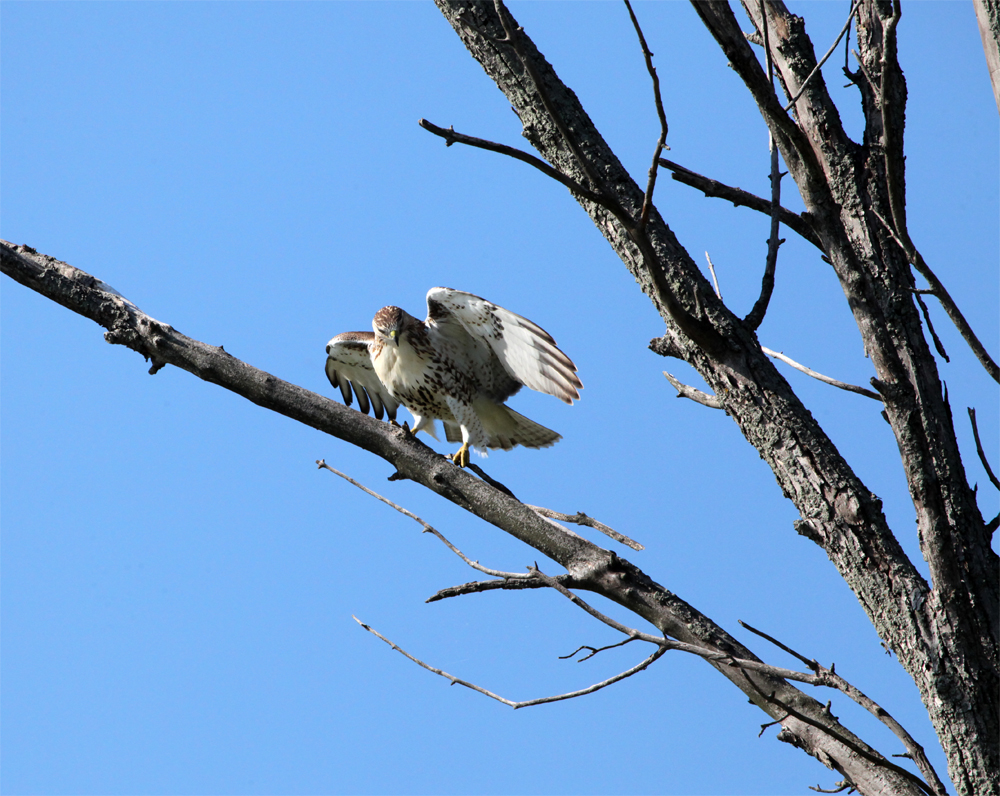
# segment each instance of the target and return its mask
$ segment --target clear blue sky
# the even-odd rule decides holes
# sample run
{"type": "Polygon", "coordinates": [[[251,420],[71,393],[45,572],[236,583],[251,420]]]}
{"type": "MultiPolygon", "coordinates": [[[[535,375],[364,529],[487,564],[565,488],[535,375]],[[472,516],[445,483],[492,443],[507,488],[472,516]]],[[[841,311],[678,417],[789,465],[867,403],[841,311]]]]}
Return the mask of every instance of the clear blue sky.
{"type": "MultiPolygon", "coordinates": [[[[703,662],[673,652],[633,679],[580,700],[514,711],[417,668],[355,625],[353,613],[423,660],[516,700],[578,689],[637,663],[649,652],[631,645],[580,664],[556,656],[619,639],[555,593],[492,593],[425,605],[435,591],[477,575],[412,522],[313,465],[320,457],[420,515],[488,567],[524,571],[539,555],[410,483],[387,483],[388,464],[168,366],[152,378],[136,353],[106,344],[96,325],[2,278],[2,781],[6,794],[797,794],[837,776],[764,731],[765,717],[703,662]]],[[[430,3],[6,3],[2,16],[2,237],[65,260],[107,282],[154,317],[289,381],[334,397],[324,375],[324,344],[335,332],[368,328],[375,309],[393,302],[420,316],[427,288],[440,284],[478,293],[545,326],[578,365],[586,390],[572,409],[539,394],[516,396],[513,407],[565,435],[551,450],[496,452],[483,464],[526,502],[590,514],[644,543],[645,552],[618,551],[778,665],[795,664],[737,627],[740,618],[829,664],[898,717],[945,768],[917,695],[820,549],[793,532],[794,510],[727,416],[674,397],[662,370],[699,384],[689,367],[646,351],[663,323],[569,193],[522,163],[444,143],[417,127],[419,117],[474,135],[527,147],[507,103],[430,3]]],[[[908,3],[898,33],[910,94],[906,128],[910,228],[916,242],[996,356],[998,335],[998,119],[970,3],[908,3]]],[[[767,192],[767,131],[735,76],[686,3],[637,4],[662,82],[672,160],[757,193],[767,192]]],[[[643,182],[657,134],[648,78],[624,7],[609,3],[515,4],[511,8],[636,177],[643,182]]],[[[873,374],[832,273],[812,248],[784,232],[774,301],[759,335],[763,343],[834,377],[864,385],[873,374]]],[[[661,212],[699,263],[711,252],[727,303],[745,314],[759,291],[768,219],[703,197],[663,176],[656,195],[661,212]]],[[[920,558],[895,444],[873,400],[834,390],[780,366],[886,510],[907,551],[920,558]]],[[[998,395],[936,305],[930,310],[953,362],[942,365],[972,480],[989,517],[998,501],[975,456],[964,408],[973,404],[996,468],[998,395]]],[[[846,19],[847,2],[800,5],[821,53],[846,19]]],[[[834,697],[834,712],[886,754],[903,750],[875,721],[834,697]]],[[[851,133],[859,134],[856,89],[843,87],[840,54],[824,70],[851,133]]],[[[639,620],[598,601],[598,605],[630,625],[639,620]]]]}

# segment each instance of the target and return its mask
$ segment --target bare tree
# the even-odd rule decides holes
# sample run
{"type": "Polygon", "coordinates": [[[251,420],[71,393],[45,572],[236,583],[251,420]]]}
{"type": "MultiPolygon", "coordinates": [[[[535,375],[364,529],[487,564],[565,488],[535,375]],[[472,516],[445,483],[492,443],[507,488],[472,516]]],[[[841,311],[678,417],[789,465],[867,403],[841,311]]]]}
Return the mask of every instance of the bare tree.
{"type": "MultiPolygon", "coordinates": [[[[998,368],[914,243],[907,228],[903,144],[906,85],[895,54],[900,5],[886,0],[857,0],[844,27],[857,30],[857,65],[848,75],[860,93],[866,125],[861,143],[845,133],[803,23],[779,2],[748,0],[743,5],[754,30],[747,36],[727,3],[695,2],[695,9],[755,101],[772,136],[772,196],[767,200],[731,188],[662,158],[668,130],[649,47],[634,13],[632,17],[652,82],[661,126],[644,187],[627,173],[580,105],[502,3],[436,0],[443,14],[519,115],[525,136],[542,158],[423,121],[422,127],[452,143],[474,146],[529,163],[568,188],[642,287],[666,323],[666,333],[649,344],[655,352],[690,363],[714,392],[710,395],[672,380],[681,394],[726,412],[771,469],[800,516],[795,530],[822,548],[916,685],[948,759],[950,776],[960,794],[997,794],[1000,759],[997,558],[989,546],[999,518],[985,522],[967,480],[946,393],[921,318],[925,297],[937,299],[993,380],[1000,380],[998,368]],[[835,383],[879,401],[899,448],[931,581],[924,578],[903,551],[874,497],[773,365],[755,333],[769,308],[781,223],[820,249],[839,281],[877,375],[869,388],[835,383]],[[771,237],[759,299],[745,319],[733,314],[655,209],[654,189],[663,169],[684,184],[771,215],[771,237]],[[780,154],[807,208],[799,215],[780,206],[780,154]]],[[[564,567],[564,574],[498,572],[473,564],[491,578],[442,592],[438,599],[492,589],[552,588],[625,636],[654,646],[649,657],[622,677],[648,666],[669,649],[700,655],[782,728],[779,736],[843,775],[841,786],[867,794],[946,793],[944,785],[915,741],[882,708],[832,671],[797,653],[805,672],[768,666],[714,622],[624,559],[579,537],[553,520],[589,522],[523,504],[506,487],[453,466],[407,433],[278,379],[151,318],[95,278],[22,245],[2,244],[3,273],[106,327],[108,342],[127,345],[152,361],[151,373],[169,363],[385,458],[396,471],[509,533],[564,567]],[[794,681],[839,689],[884,721],[903,742],[919,777],[868,745],[832,715],[828,707],[793,685],[794,681]],[[643,634],[600,613],[575,594],[582,589],[605,596],[657,627],[662,635],[643,634]]],[[[540,701],[577,696],[612,684],[619,676],[579,692],[540,701]]],[[[485,690],[419,662],[458,683],[485,690]]]]}

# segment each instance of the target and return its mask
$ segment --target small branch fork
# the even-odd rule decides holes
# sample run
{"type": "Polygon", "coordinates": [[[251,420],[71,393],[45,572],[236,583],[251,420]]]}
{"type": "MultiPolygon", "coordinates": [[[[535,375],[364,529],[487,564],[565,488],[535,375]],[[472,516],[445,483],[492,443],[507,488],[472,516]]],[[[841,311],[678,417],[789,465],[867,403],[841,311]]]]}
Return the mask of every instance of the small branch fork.
{"type": "Polygon", "coordinates": [[[716,395],[711,395],[689,385],[682,383],[675,376],[663,370],[663,374],[669,382],[677,391],[677,398],[687,398],[707,407],[715,409],[724,409],[723,401],[716,395]]]}
{"type": "Polygon", "coordinates": [[[598,530],[618,542],[638,551],[644,550],[644,546],[598,521],[581,512],[571,515],[558,512],[542,507],[525,504],[537,513],[546,518],[572,523],[598,530]]]}
{"type": "Polygon", "coordinates": [[[642,662],[619,674],[583,689],[562,694],[523,701],[510,700],[473,683],[461,679],[428,664],[412,655],[360,620],[355,616],[351,616],[360,626],[382,640],[395,650],[420,666],[450,681],[452,685],[458,684],[480,693],[515,709],[565,700],[593,693],[644,670],[668,650],[664,647],[659,647],[642,662]]]}
{"type": "Polygon", "coordinates": [[[947,314],[986,371],[995,381],[1000,382],[1000,366],[994,361],[978,338],[943,284],[927,264],[904,230],[902,233],[872,207],[872,213],[881,223],[888,233],[905,254],[911,264],[931,287],[921,293],[933,295],[938,299],[947,314]]]}

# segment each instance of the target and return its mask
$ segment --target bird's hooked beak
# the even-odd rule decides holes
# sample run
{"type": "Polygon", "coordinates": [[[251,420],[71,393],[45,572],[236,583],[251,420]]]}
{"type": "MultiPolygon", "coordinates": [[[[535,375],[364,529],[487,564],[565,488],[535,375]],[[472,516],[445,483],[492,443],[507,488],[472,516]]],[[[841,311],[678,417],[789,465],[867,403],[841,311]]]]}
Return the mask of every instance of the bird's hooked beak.
{"type": "Polygon", "coordinates": [[[399,343],[399,330],[393,329],[388,332],[389,339],[398,347],[399,343]]]}

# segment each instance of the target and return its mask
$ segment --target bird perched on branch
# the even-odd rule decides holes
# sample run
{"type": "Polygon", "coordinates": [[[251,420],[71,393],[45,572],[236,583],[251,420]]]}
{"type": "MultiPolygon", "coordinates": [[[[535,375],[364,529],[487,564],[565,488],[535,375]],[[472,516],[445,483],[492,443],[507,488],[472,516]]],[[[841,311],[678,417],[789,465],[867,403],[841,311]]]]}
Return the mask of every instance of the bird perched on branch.
{"type": "Polygon", "coordinates": [[[447,441],[463,443],[451,459],[462,468],[468,464],[470,446],[485,454],[488,448],[509,450],[516,445],[534,448],[549,447],[562,436],[512,410],[503,403],[523,386],[554,396],[571,405],[582,387],[576,367],[545,330],[530,321],[473,294],[437,286],[427,293],[428,317],[422,322],[394,305],[381,308],[373,319],[373,332],[346,332],[333,337],[327,346],[326,374],[333,385],[340,388],[345,404],[352,404],[352,387],[361,411],[367,413],[370,407],[380,420],[385,412],[394,423],[399,403],[408,408],[414,416],[413,432],[424,430],[436,439],[435,418],[443,422],[447,441]]]}

